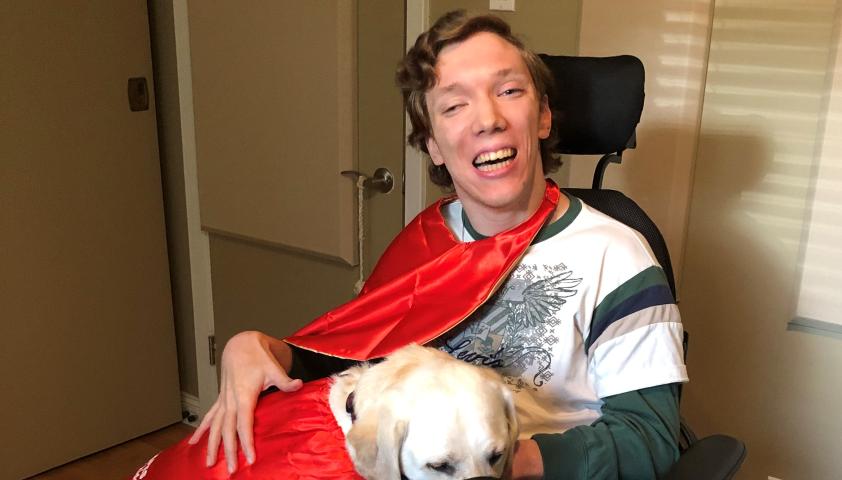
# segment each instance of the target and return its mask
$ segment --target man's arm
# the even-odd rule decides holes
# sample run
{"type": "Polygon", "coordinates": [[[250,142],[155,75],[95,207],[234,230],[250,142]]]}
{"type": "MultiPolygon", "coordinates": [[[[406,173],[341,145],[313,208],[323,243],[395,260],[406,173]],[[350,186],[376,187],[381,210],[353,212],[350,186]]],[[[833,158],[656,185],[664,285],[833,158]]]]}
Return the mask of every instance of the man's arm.
{"type": "Polygon", "coordinates": [[[290,377],[302,379],[305,382],[326,377],[347,369],[359,363],[358,361],[345,359],[322,354],[300,348],[296,346],[287,344],[291,350],[291,368],[289,372],[290,377]]]}
{"type": "Polygon", "coordinates": [[[539,447],[543,461],[544,479],[650,479],[662,477],[678,458],[678,439],[680,424],[678,405],[678,384],[668,384],[615,395],[603,399],[602,416],[591,425],[576,427],[562,434],[538,434],[533,437],[539,447]]]}

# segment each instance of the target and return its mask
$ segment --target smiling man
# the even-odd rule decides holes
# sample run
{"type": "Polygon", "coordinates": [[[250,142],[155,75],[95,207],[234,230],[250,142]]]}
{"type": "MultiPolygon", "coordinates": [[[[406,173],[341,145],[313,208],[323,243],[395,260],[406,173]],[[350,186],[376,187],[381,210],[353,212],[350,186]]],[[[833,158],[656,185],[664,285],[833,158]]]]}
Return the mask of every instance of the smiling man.
{"type": "Polygon", "coordinates": [[[299,389],[303,380],[322,377],[348,366],[350,361],[378,357],[409,341],[432,345],[464,360],[498,369],[515,395],[522,430],[512,469],[513,478],[656,478],[664,474],[677,457],[678,411],[676,386],[687,379],[682,357],[680,318],[662,271],[639,234],[564,194],[543,177],[559,164],[549,153],[552,142],[552,119],[547,96],[551,79],[545,66],[512,35],[507,24],[494,16],[471,17],[452,11],[421,35],[400,65],[397,76],[412,123],[409,142],[430,155],[432,181],[455,190],[456,199],[435,204],[407,227],[385,253],[358,299],[331,312],[284,341],[253,331],[234,336],[223,352],[221,395],[192,439],[195,444],[208,430],[208,464],[214,464],[222,441],[230,471],[236,470],[237,438],[249,463],[255,461],[252,433],[253,410],[260,391],[272,385],[287,392],[299,389]]]}
{"type": "MultiPolygon", "coordinates": [[[[458,198],[477,231],[489,237],[522,222],[537,209],[543,196],[545,181],[541,161],[540,140],[549,138],[551,127],[551,116],[546,95],[536,89],[529,71],[518,49],[495,33],[480,32],[463,41],[444,47],[439,53],[435,67],[436,83],[426,94],[426,104],[432,129],[425,145],[434,165],[445,168],[452,179],[458,198]]],[[[566,209],[566,199],[557,208],[558,215],[566,209]]]]}

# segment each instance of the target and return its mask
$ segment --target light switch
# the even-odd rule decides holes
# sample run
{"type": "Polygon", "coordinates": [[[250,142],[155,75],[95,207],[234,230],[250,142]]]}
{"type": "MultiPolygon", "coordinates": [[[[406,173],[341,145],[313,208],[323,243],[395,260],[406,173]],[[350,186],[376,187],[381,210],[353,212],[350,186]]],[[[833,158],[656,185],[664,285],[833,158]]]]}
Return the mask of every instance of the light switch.
{"type": "Polygon", "coordinates": [[[499,11],[515,11],[515,0],[489,0],[489,9],[499,11]]]}

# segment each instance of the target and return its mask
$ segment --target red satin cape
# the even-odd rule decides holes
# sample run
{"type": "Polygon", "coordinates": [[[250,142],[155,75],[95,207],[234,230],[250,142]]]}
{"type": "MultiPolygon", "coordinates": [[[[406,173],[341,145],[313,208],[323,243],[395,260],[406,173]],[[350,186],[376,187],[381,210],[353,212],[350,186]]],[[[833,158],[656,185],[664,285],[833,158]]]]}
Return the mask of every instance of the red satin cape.
{"type": "Polygon", "coordinates": [[[252,465],[248,465],[242,452],[238,452],[238,469],[232,476],[228,475],[223,451],[220,446],[217,463],[211,468],[205,467],[206,435],[197,445],[190,445],[187,438],[155,456],[131,478],[138,480],[219,480],[223,479],[300,480],[363,480],[356,472],[345,447],[345,439],[329,408],[327,400],[330,386],[330,378],[305,383],[300,390],[290,393],[275,392],[261,398],[255,411],[254,426],[254,438],[257,461],[252,465]]]}
{"type": "Polygon", "coordinates": [[[560,190],[551,180],[547,180],[546,190],[541,204],[535,213],[523,223],[492,237],[472,242],[461,242],[450,231],[441,213],[442,206],[454,198],[442,199],[420,213],[395,239],[383,255],[357,298],[321,316],[285,340],[290,344],[309,350],[337,357],[355,360],[368,360],[385,356],[410,343],[425,344],[458,325],[488,299],[517,264],[541,228],[552,215],[560,197],[560,190]]]}
{"type": "MultiPolygon", "coordinates": [[[[440,200],[417,216],[389,246],[358,297],[318,318],[285,340],[291,344],[321,353],[356,360],[367,360],[385,356],[411,342],[425,344],[459,324],[490,297],[517,264],[541,228],[551,216],[560,198],[559,188],[548,179],[543,200],[537,211],[523,223],[493,237],[465,243],[454,237],[441,214],[441,207],[451,199],[440,200]]],[[[205,468],[206,439],[189,446],[187,439],[155,456],[134,475],[135,480],[194,479],[282,479],[295,480],[337,479],[360,480],[345,449],[344,437],[327,404],[330,379],[307,382],[298,392],[269,394],[260,399],[255,410],[254,437],[257,460],[254,465],[248,466],[242,453],[238,453],[238,470],[229,478],[221,446],[216,466],[205,468]]]]}

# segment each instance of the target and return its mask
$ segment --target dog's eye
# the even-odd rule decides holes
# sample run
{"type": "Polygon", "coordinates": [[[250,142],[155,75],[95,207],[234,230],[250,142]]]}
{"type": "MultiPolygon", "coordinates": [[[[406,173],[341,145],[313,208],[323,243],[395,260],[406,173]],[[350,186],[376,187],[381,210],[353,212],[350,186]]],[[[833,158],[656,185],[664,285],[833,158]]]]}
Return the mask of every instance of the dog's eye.
{"type": "Polygon", "coordinates": [[[502,457],[502,452],[494,452],[488,457],[488,461],[491,466],[495,465],[502,457]]]}
{"type": "Polygon", "coordinates": [[[427,463],[426,467],[441,473],[451,475],[455,472],[455,468],[451,464],[447,462],[442,462],[440,463],[427,463]]]}

